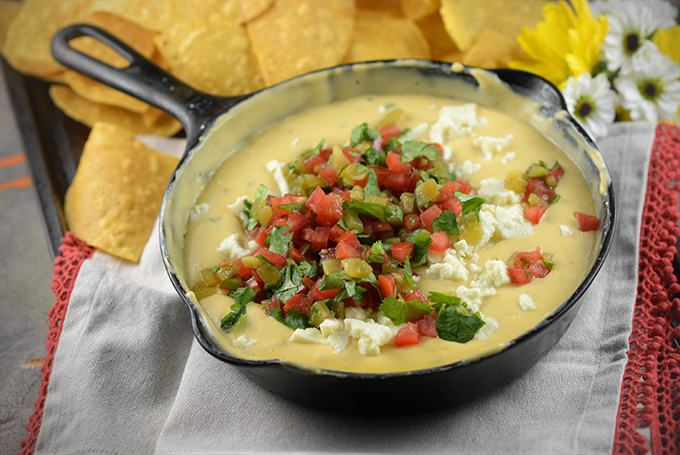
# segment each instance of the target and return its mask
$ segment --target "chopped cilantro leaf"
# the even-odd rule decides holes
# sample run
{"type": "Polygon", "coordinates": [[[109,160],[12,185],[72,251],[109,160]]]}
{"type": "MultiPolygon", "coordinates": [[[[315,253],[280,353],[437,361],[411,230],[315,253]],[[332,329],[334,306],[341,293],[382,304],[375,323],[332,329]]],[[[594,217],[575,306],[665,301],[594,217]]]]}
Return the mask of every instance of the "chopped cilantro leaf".
{"type": "Polygon", "coordinates": [[[303,275],[308,277],[313,278],[317,276],[317,265],[309,262],[303,259],[302,259],[299,265],[300,270],[303,275]]]}
{"type": "Polygon", "coordinates": [[[433,167],[427,170],[427,175],[435,180],[439,184],[445,184],[449,181],[456,181],[456,175],[452,173],[445,169],[433,167]]]}
{"type": "Polygon", "coordinates": [[[356,127],[352,130],[350,141],[350,147],[354,147],[358,144],[365,142],[372,142],[380,136],[379,131],[369,128],[367,123],[363,123],[363,124],[356,127]]]}
{"type": "Polygon", "coordinates": [[[391,207],[380,204],[365,202],[357,199],[351,198],[349,203],[343,201],[343,209],[350,209],[354,210],[360,214],[370,216],[378,219],[381,221],[385,221],[389,219],[399,220],[403,221],[403,211],[397,206],[391,207]]]}
{"type": "Polygon", "coordinates": [[[269,245],[269,250],[281,256],[286,257],[293,237],[293,233],[285,234],[289,230],[289,226],[275,226],[264,241],[265,245],[269,245]]]}
{"type": "Polygon", "coordinates": [[[302,282],[303,275],[299,267],[294,264],[290,264],[290,265],[279,270],[281,274],[281,278],[278,282],[272,289],[274,295],[278,298],[280,302],[285,302],[295,295],[299,286],[302,282]]]}
{"type": "Polygon", "coordinates": [[[434,161],[441,156],[435,147],[423,142],[411,140],[406,142],[402,145],[402,153],[401,155],[402,163],[407,163],[412,161],[417,158],[424,157],[431,161],[434,161]]]}
{"type": "Polygon", "coordinates": [[[315,147],[301,154],[302,157],[308,158],[320,154],[320,151],[323,147],[325,140],[322,139],[315,147]]]}
{"type": "Polygon", "coordinates": [[[231,305],[231,312],[224,317],[221,322],[221,327],[226,333],[230,332],[246,313],[247,303],[252,302],[256,295],[255,291],[251,288],[247,286],[243,286],[228,294],[237,302],[231,305]]]}
{"type": "Polygon", "coordinates": [[[374,148],[370,147],[362,154],[362,159],[366,164],[371,165],[385,166],[385,160],[387,155],[386,152],[373,149],[374,148]]]}
{"type": "Polygon", "coordinates": [[[357,166],[357,172],[368,172],[368,180],[364,188],[364,196],[373,195],[377,195],[381,192],[379,187],[378,182],[377,176],[374,170],[365,166],[357,166]]]}
{"type": "Polygon", "coordinates": [[[269,189],[266,185],[262,184],[260,184],[256,193],[255,197],[261,199],[266,200],[267,198],[271,193],[271,189],[269,189]]]}
{"type": "Polygon", "coordinates": [[[407,301],[400,297],[388,296],[390,297],[385,298],[380,306],[380,309],[385,316],[392,320],[395,325],[399,325],[409,321],[417,320],[432,312],[431,307],[426,303],[419,300],[407,301]]]}
{"type": "Polygon", "coordinates": [[[465,343],[471,340],[476,332],[485,324],[479,312],[473,313],[462,305],[445,305],[440,310],[436,322],[437,333],[439,337],[445,340],[461,343],[465,343]]]}
{"type": "Polygon", "coordinates": [[[414,231],[407,237],[406,241],[414,243],[412,263],[413,266],[419,266],[423,264],[427,261],[427,251],[432,242],[430,233],[424,229],[419,229],[414,231]]]}
{"type": "Polygon", "coordinates": [[[432,303],[432,307],[434,311],[439,311],[443,305],[460,305],[461,301],[459,297],[443,294],[438,292],[430,291],[428,296],[428,300],[432,303]]]}
{"type": "Polygon", "coordinates": [[[220,270],[220,265],[216,265],[211,268],[211,273],[215,273],[220,270]]]}
{"type": "Polygon", "coordinates": [[[381,264],[385,263],[385,250],[382,242],[379,240],[374,242],[368,251],[368,255],[367,256],[366,261],[370,263],[376,263],[381,264]]]}
{"type": "Polygon", "coordinates": [[[280,210],[287,210],[291,212],[299,212],[303,213],[306,209],[305,203],[303,202],[293,202],[295,203],[291,203],[279,205],[275,206],[280,210]]]}
{"type": "Polygon", "coordinates": [[[406,256],[404,264],[405,277],[409,286],[411,290],[414,290],[416,287],[415,283],[413,279],[413,273],[409,257],[407,256],[406,256]]]}
{"type": "Polygon", "coordinates": [[[283,313],[281,309],[276,308],[268,311],[267,314],[293,330],[299,328],[303,329],[311,327],[307,316],[300,314],[299,310],[289,310],[284,318],[283,313]]]}
{"type": "Polygon", "coordinates": [[[399,148],[400,147],[402,147],[402,143],[395,137],[390,137],[387,141],[387,142],[383,144],[383,149],[386,151],[393,151],[399,148]]]}
{"type": "Polygon", "coordinates": [[[449,210],[444,210],[440,215],[440,216],[433,221],[433,232],[441,231],[450,234],[460,234],[459,228],[457,224],[456,216],[449,210]]]}
{"type": "Polygon", "coordinates": [[[344,270],[339,272],[330,274],[324,274],[323,279],[318,282],[318,286],[319,290],[336,289],[342,289],[344,281],[353,280],[344,270]]]}
{"type": "Polygon", "coordinates": [[[469,213],[475,212],[477,214],[477,218],[479,221],[479,213],[483,204],[485,203],[485,198],[474,197],[461,192],[457,192],[453,195],[462,202],[462,215],[469,213]]]}

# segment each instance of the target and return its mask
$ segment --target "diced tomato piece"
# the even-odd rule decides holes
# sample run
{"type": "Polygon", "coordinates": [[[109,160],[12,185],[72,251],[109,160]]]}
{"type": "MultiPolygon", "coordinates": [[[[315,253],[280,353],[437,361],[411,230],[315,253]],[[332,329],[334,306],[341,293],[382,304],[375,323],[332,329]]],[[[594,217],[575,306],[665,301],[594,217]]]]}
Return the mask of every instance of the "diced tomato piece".
{"type": "Polygon", "coordinates": [[[433,221],[441,215],[442,211],[438,205],[434,204],[423,212],[420,216],[421,223],[426,227],[429,228],[432,226],[433,221]]]}
{"type": "Polygon", "coordinates": [[[345,233],[346,232],[342,227],[337,224],[336,224],[331,227],[330,235],[330,239],[335,242],[337,243],[340,239],[345,233]]]}
{"type": "Polygon", "coordinates": [[[513,266],[518,267],[522,267],[526,268],[530,262],[539,261],[543,260],[543,255],[540,247],[537,247],[536,250],[529,252],[518,252],[515,257],[513,264],[513,266]]]}
{"type": "Polygon", "coordinates": [[[265,248],[259,248],[252,254],[255,256],[261,255],[265,257],[269,261],[276,266],[279,267],[283,266],[286,262],[286,258],[265,248]]]}
{"type": "Polygon", "coordinates": [[[320,212],[315,220],[318,225],[330,227],[343,218],[344,212],[342,206],[343,202],[343,198],[339,195],[335,193],[331,193],[327,195],[327,204],[321,213],[320,212]]]}
{"type": "Polygon", "coordinates": [[[525,190],[525,193],[523,198],[523,202],[527,202],[531,194],[535,194],[538,198],[544,201],[549,204],[552,200],[557,194],[554,190],[550,188],[544,180],[537,178],[528,178],[528,184],[525,190]]]}
{"type": "Polygon", "coordinates": [[[371,147],[375,150],[382,151],[383,151],[383,148],[385,140],[381,137],[379,137],[375,139],[371,147]]]}
{"type": "Polygon", "coordinates": [[[245,284],[254,290],[256,294],[256,299],[258,299],[259,298],[263,288],[258,281],[254,276],[251,276],[250,278],[245,281],[245,284]]]}
{"type": "Polygon", "coordinates": [[[327,196],[321,187],[317,187],[312,193],[309,197],[305,204],[311,211],[317,214],[321,213],[328,204],[327,200],[327,196]]]}
{"type": "Polygon", "coordinates": [[[318,290],[318,281],[313,284],[307,296],[314,301],[324,300],[331,299],[338,295],[342,289],[330,289],[318,290]]]}
{"type": "Polygon", "coordinates": [[[295,294],[286,302],[283,308],[284,315],[291,310],[297,310],[303,315],[307,313],[313,304],[313,302],[308,295],[300,294],[295,294]]]}
{"type": "Polygon", "coordinates": [[[338,182],[339,178],[336,170],[332,165],[328,165],[321,168],[318,172],[318,176],[326,182],[331,186],[338,182]]]}
{"type": "Polygon", "coordinates": [[[552,170],[547,173],[546,177],[551,176],[555,179],[556,183],[557,181],[558,183],[564,174],[564,170],[561,165],[554,169],[552,170]]]}
{"type": "Polygon", "coordinates": [[[396,280],[393,274],[379,274],[378,277],[378,287],[383,298],[396,295],[396,280]]]}
{"type": "Polygon", "coordinates": [[[420,343],[420,333],[418,332],[416,324],[410,321],[406,326],[398,330],[394,338],[395,346],[399,347],[401,346],[416,345],[420,343]]]}
{"type": "Polygon", "coordinates": [[[305,159],[303,162],[306,168],[313,172],[317,172],[319,168],[327,162],[329,156],[324,156],[323,154],[319,154],[305,159]]]}
{"type": "Polygon", "coordinates": [[[361,159],[363,153],[361,150],[353,148],[347,147],[343,148],[343,153],[348,160],[352,163],[358,163],[361,159]]]}
{"type": "Polygon", "coordinates": [[[533,261],[526,269],[533,275],[538,278],[543,278],[549,274],[550,270],[540,261],[533,261]]]}
{"type": "Polygon", "coordinates": [[[433,165],[431,161],[424,157],[420,157],[415,159],[411,162],[412,167],[421,170],[425,170],[430,169],[433,165]]]}
{"type": "Polygon", "coordinates": [[[444,253],[446,250],[450,248],[450,241],[447,234],[444,232],[438,231],[440,232],[434,232],[431,236],[432,242],[429,247],[430,251],[444,253]]]}
{"type": "Polygon", "coordinates": [[[438,203],[444,203],[450,199],[455,198],[454,194],[461,191],[462,186],[460,183],[452,181],[448,181],[443,187],[438,197],[438,203]]]}
{"type": "Polygon", "coordinates": [[[336,257],[336,248],[327,248],[329,249],[324,249],[319,252],[319,256],[321,260],[335,259],[336,257]]]}
{"type": "Polygon", "coordinates": [[[282,197],[270,197],[269,199],[271,202],[274,213],[279,216],[289,215],[291,213],[290,210],[283,209],[279,209],[278,206],[283,205],[300,202],[304,197],[297,195],[291,194],[287,194],[282,197]]]}
{"type": "Polygon", "coordinates": [[[426,337],[437,338],[436,319],[433,315],[425,315],[424,317],[416,322],[417,328],[420,335],[426,337]]]}
{"type": "Polygon", "coordinates": [[[414,243],[410,242],[402,242],[394,244],[390,247],[390,252],[393,258],[399,262],[405,263],[407,257],[410,259],[413,255],[414,243]]]}
{"type": "Polygon", "coordinates": [[[362,282],[357,285],[367,290],[361,295],[362,301],[362,306],[364,307],[377,308],[382,302],[381,296],[379,291],[371,283],[362,282]]]}
{"type": "Polygon", "coordinates": [[[320,251],[323,249],[327,248],[331,229],[327,227],[317,226],[314,232],[314,235],[311,242],[312,248],[316,251],[320,251]]]}
{"type": "Polygon", "coordinates": [[[458,198],[454,197],[453,198],[448,200],[443,204],[445,208],[452,212],[453,213],[457,216],[461,216],[462,214],[462,203],[458,198]]]}
{"type": "Polygon", "coordinates": [[[400,194],[402,192],[410,185],[410,173],[403,173],[389,172],[384,178],[382,183],[378,182],[381,186],[386,188],[391,189],[400,194]]]}
{"type": "Polygon", "coordinates": [[[409,177],[408,184],[408,191],[412,193],[414,192],[416,188],[418,183],[422,180],[422,176],[420,174],[418,170],[414,169],[411,173],[409,177]]]}
{"type": "Polygon", "coordinates": [[[270,303],[268,303],[265,307],[265,311],[268,316],[272,310],[281,310],[281,304],[278,298],[274,295],[271,299],[270,303]]]}
{"type": "Polygon", "coordinates": [[[419,300],[423,302],[427,302],[427,298],[425,297],[420,289],[415,290],[409,294],[404,296],[404,300],[406,301],[410,301],[419,300]]]}
{"type": "Polygon", "coordinates": [[[460,192],[469,195],[472,189],[470,184],[460,179],[457,179],[456,182],[461,185],[460,192]]]}
{"type": "Polygon", "coordinates": [[[258,226],[249,233],[250,237],[254,239],[256,243],[263,246],[268,234],[265,229],[264,229],[260,226],[258,226]]]}
{"type": "Polygon", "coordinates": [[[533,205],[535,206],[530,206],[525,210],[524,217],[533,224],[536,225],[539,223],[545,214],[549,206],[541,205],[533,205]]]}
{"type": "Polygon", "coordinates": [[[316,282],[316,280],[306,276],[305,275],[302,279],[302,283],[308,288],[311,289],[311,288],[316,282]]]}
{"type": "Polygon", "coordinates": [[[376,235],[385,232],[393,232],[393,227],[389,223],[381,221],[372,221],[367,225],[365,230],[367,234],[371,235],[375,234],[376,235]]]}
{"type": "Polygon", "coordinates": [[[301,213],[297,212],[292,212],[288,218],[288,223],[290,227],[289,231],[294,232],[299,231],[310,224],[311,220],[307,217],[301,213]]]}
{"type": "Polygon", "coordinates": [[[237,273],[240,277],[245,279],[246,278],[250,277],[253,270],[255,270],[255,269],[245,266],[242,261],[239,259],[233,262],[233,263],[237,268],[237,273]]]}
{"type": "Polygon", "coordinates": [[[390,124],[385,126],[380,129],[380,134],[383,139],[385,142],[392,137],[397,137],[401,135],[401,129],[395,124],[390,124]]]}
{"type": "Polygon", "coordinates": [[[578,226],[579,230],[583,232],[594,231],[599,229],[600,220],[595,216],[585,214],[579,211],[577,215],[578,217],[578,226]]]}
{"type": "Polygon", "coordinates": [[[338,241],[346,242],[347,243],[353,247],[358,249],[362,248],[362,244],[359,241],[355,232],[350,230],[351,231],[345,231],[343,235],[340,237],[338,241]]]}
{"type": "Polygon", "coordinates": [[[533,279],[533,275],[526,270],[520,268],[512,267],[508,267],[507,272],[512,284],[517,285],[524,285],[530,283],[533,279]]]}
{"type": "Polygon", "coordinates": [[[400,155],[391,151],[389,151],[386,158],[385,163],[389,170],[392,172],[400,174],[410,174],[411,170],[411,166],[407,163],[402,163],[402,159],[400,155]]]}
{"type": "Polygon", "coordinates": [[[342,240],[336,245],[336,255],[337,259],[362,258],[363,256],[363,249],[361,246],[358,248],[351,244],[342,240]]]}
{"type": "Polygon", "coordinates": [[[418,215],[412,213],[405,216],[402,225],[406,231],[411,232],[422,227],[422,224],[418,215]]]}
{"type": "Polygon", "coordinates": [[[362,306],[361,303],[361,298],[360,296],[358,301],[355,297],[351,297],[343,300],[344,303],[346,307],[358,307],[362,306]]]}
{"type": "Polygon", "coordinates": [[[306,241],[310,243],[312,243],[315,234],[315,230],[311,228],[304,228],[302,232],[302,234],[301,238],[306,241]]]}

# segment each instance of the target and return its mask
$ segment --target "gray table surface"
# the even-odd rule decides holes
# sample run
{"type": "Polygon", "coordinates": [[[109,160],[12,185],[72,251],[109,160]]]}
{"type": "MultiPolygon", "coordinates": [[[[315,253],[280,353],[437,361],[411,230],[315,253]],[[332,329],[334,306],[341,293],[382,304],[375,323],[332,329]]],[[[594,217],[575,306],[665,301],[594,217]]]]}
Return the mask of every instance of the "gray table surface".
{"type": "MultiPolygon", "coordinates": [[[[45,235],[35,189],[31,186],[23,189],[8,188],[0,191],[0,454],[11,454],[20,452],[20,442],[29,435],[25,427],[38,399],[41,376],[40,368],[47,353],[45,345],[48,328],[46,321],[48,312],[55,301],[55,296],[51,290],[52,260],[45,235]]],[[[0,70],[0,159],[25,154],[10,104],[4,75],[0,70]]],[[[22,177],[30,176],[29,166],[25,161],[15,165],[0,167],[0,184],[11,182],[22,177]]]]}

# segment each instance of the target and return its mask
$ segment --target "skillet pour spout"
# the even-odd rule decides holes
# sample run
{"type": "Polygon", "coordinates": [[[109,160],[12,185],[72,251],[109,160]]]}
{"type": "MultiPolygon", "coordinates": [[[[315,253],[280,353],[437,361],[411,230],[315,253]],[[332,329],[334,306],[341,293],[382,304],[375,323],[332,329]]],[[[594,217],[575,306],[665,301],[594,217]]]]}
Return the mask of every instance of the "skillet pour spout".
{"type": "Polygon", "coordinates": [[[160,236],[161,252],[168,275],[179,295],[190,311],[195,337],[209,354],[238,368],[245,375],[271,391],[302,404],[338,411],[365,415],[384,414],[411,414],[448,408],[494,392],[528,370],[558,342],[573,320],[583,300],[583,296],[603,264],[612,243],[616,219],[616,204],[611,177],[593,141],[569,114],[559,90],[547,81],[532,74],[510,70],[487,71],[441,62],[422,60],[397,60],[357,63],[326,69],[300,76],[252,94],[239,97],[217,97],[196,91],[149,61],[109,34],[89,25],[73,25],[59,32],[53,40],[52,49],[57,61],[96,80],[147,102],[175,116],[185,127],[188,140],[186,151],[167,188],[160,214],[160,236]],[[597,236],[595,257],[585,278],[571,296],[534,328],[513,340],[497,352],[477,358],[423,370],[384,374],[363,374],[317,369],[280,360],[248,360],[235,355],[222,348],[216,329],[192,293],[184,263],[184,240],[189,212],[214,170],[241,145],[271,125],[306,110],[362,96],[406,94],[427,95],[477,103],[498,110],[499,100],[481,89],[487,78],[500,81],[515,94],[538,102],[555,139],[568,145],[563,151],[577,164],[589,185],[601,223],[597,236]],[[131,64],[123,69],[114,68],[80,53],[68,45],[69,40],[82,35],[94,37],[118,52],[131,64]],[[436,400],[423,400],[414,390],[427,390],[436,400]]]}

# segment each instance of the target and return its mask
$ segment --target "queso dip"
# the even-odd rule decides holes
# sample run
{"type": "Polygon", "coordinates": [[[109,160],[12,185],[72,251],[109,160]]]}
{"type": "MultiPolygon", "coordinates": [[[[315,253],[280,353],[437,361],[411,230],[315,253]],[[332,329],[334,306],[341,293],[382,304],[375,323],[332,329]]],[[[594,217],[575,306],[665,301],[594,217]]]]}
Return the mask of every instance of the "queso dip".
{"type": "Polygon", "coordinates": [[[301,366],[349,372],[380,373],[417,370],[476,358],[496,351],[540,322],[571,296],[594,262],[595,227],[574,216],[596,213],[590,190],[577,166],[531,125],[509,115],[473,104],[426,96],[402,95],[394,96],[366,96],[310,110],[281,121],[242,146],[216,170],[190,212],[185,241],[185,266],[190,282],[224,349],[236,356],[251,359],[281,359],[301,366]]]}

